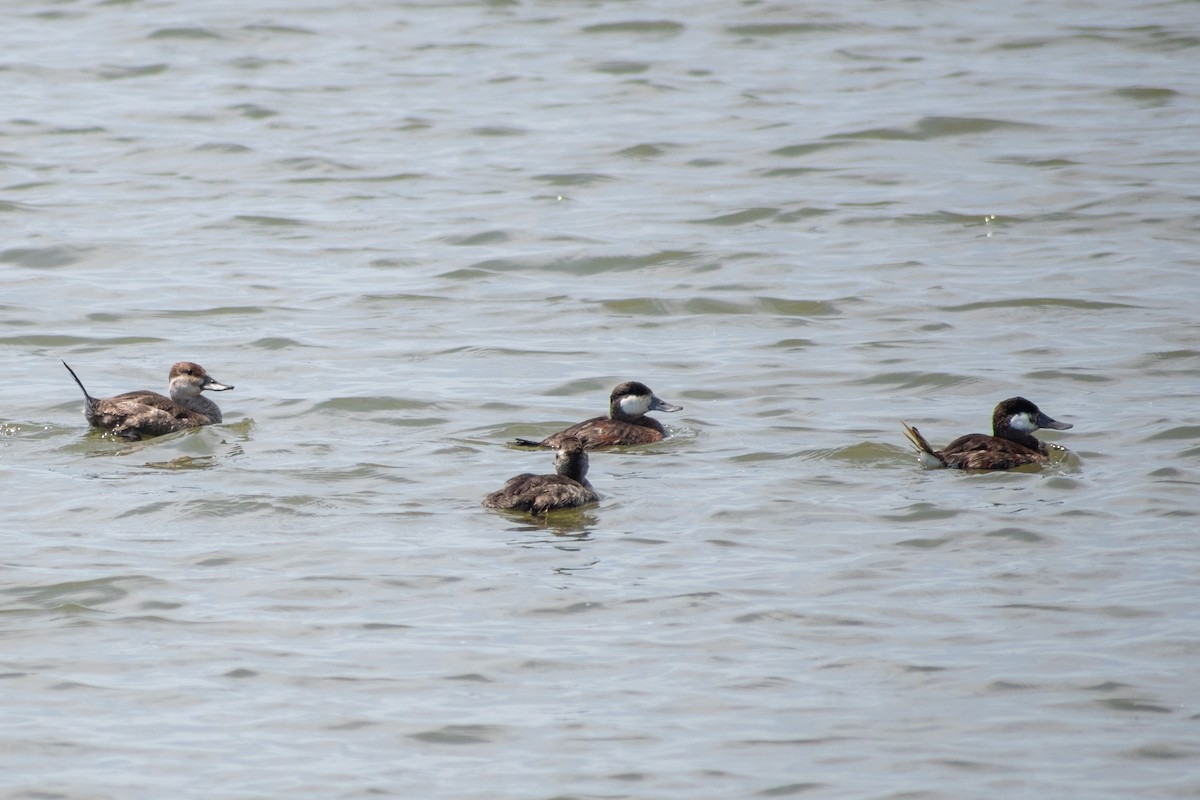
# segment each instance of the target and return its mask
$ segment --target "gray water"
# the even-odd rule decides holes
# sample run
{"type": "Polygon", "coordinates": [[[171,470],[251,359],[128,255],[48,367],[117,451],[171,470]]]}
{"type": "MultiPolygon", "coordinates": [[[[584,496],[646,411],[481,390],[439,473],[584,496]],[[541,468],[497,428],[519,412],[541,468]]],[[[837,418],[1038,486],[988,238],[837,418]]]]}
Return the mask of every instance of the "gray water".
{"type": "Polygon", "coordinates": [[[4,7],[0,118],[0,473],[4,502],[0,589],[0,790],[4,798],[1068,798],[1200,797],[1200,499],[1200,7],[1194,2],[788,2],[497,0],[493,2],[13,2],[4,7]],[[481,510],[479,500],[517,472],[551,470],[551,455],[505,446],[602,412],[612,385],[637,378],[684,411],[662,417],[674,434],[661,444],[593,455],[591,477],[602,503],[543,522],[481,510]],[[220,394],[225,424],[131,444],[88,431],[64,358],[96,396],[164,385],[172,361],[194,359],[237,390],[220,394]],[[1075,428],[1043,437],[1069,449],[1044,468],[997,475],[926,470],[906,447],[899,420],[918,425],[936,445],[987,426],[996,401],[1020,393],[1075,428]]]}

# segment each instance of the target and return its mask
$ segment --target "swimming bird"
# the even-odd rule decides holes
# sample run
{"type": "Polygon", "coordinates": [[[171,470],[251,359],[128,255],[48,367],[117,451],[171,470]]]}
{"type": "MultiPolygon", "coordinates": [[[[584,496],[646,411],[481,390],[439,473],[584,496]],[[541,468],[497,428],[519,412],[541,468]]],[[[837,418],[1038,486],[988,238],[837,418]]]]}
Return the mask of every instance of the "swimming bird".
{"type": "Polygon", "coordinates": [[[586,478],[588,467],[588,457],[583,441],[573,437],[563,437],[559,443],[555,461],[556,474],[548,475],[521,474],[509,479],[503,488],[490,494],[483,500],[482,505],[487,508],[526,511],[534,515],[542,515],[553,510],[575,507],[597,502],[599,498],[586,478]]]}
{"type": "Polygon", "coordinates": [[[556,448],[565,437],[579,438],[587,449],[658,442],[665,438],[666,430],[659,421],[645,415],[650,411],[676,412],[682,410],[681,406],[666,403],[655,395],[645,384],[633,380],[619,385],[612,390],[609,402],[609,415],[586,420],[539,441],[516,439],[515,444],[522,446],[556,448]]]}
{"type": "Polygon", "coordinates": [[[128,392],[109,398],[96,398],[90,395],[75,373],[64,360],[64,365],[84,394],[85,402],[83,413],[91,425],[128,440],[157,436],[189,428],[222,422],[221,410],[213,401],[200,395],[202,391],[227,391],[235,387],[215,381],[200,365],[190,362],[180,362],[173,365],[169,373],[169,397],[147,390],[128,392]]]}
{"type": "Polygon", "coordinates": [[[1002,401],[995,407],[993,415],[993,435],[970,434],[959,437],[940,451],[935,451],[917,429],[902,422],[906,436],[926,466],[989,470],[1002,470],[1033,463],[1044,463],[1049,455],[1046,446],[1031,434],[1041,428],[1064,430],[1072,428],[1072,424],[1059,422],[1046,415],[1032,402],[1022,397],[1014,397],[1002,401]]]}

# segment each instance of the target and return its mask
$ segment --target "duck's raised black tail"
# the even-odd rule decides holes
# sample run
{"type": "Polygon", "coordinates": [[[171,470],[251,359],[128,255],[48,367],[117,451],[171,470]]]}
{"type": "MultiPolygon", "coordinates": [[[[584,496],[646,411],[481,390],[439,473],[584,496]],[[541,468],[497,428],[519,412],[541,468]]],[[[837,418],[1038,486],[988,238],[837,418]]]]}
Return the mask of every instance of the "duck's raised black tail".
{"type": "Polygon", "coordinates": [[[83,393],[87,407],[89,409],[93,407],[97,399],[91,396],[75,373],[63,359],[63,364],[83,393]]]}

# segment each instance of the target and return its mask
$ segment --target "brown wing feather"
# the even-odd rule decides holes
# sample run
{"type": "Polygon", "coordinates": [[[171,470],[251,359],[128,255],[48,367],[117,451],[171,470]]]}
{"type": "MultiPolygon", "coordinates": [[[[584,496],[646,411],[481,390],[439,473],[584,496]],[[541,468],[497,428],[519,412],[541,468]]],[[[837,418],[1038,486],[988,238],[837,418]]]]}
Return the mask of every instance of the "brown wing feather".
{"type": "Polygon", "coordinates": [[[143,390],[121,394],[112,398],[96,400],[92,405],[89,420],[94,426],[106,429],[125,438],[137,438],[141,436],[156,436],[202,425],[207,422],[207,418],[180,405],[169,398],[153,392],[143,390]]]}
{"type": "Polygon", "coordinates": [[[561,475],[537,475],[526,473],[510,479],[503,488],[488,495],[483,502],[484,507],[498,509],[509,509],[527,511],[539,516],[552,509],[578,506],[598,501],[598,497],[593,490],[561,475]]]}
{"type": "Polygon", "coordinates": [[[988,470],[1007,469],[1033,463],[1043,463],[1048,459],[1043,453],[1010,440],[984,434],[971,434],[960,436],[940,451],[935,451],[915,427],[910,427],[902,422],[906,436],[913,447],[930,466],[936,466],[936,461],[950,468],[988,470]]]}
{"type": "Polygon", "coordinates": [[[484,507],[499,509],[511,508],[521,495],[522,488],[532,479],[539,477],[531,473],[523,473],[509,479],[502,488],[487,495],[483,502],[484,507]]]}
{"type": "Polygon", "coordinates": [[[651,417],[643,416],[634,421],[616,420],[606,417],[596,417],[577,424],[550,436],[538,443],[542,447],[559,448],[564,438],[579,438],[588,450],[614,446],[644,444],[662,441],[665,437],[665,429],[659,421],[651,417]]]}
{"type": "Polygon", "coordinates": [[[110,399],[114,402],[128,403],[130,408],[151,408],[160,411],[181,422],[196,424],[202,424],[206,421],[206,417],[181,405],[170,398],[154,392],[142,390],[119,395],[110,399]]]}
{"type": "Polygon", "coordinates": [[[958,437],[939,453],[949,466],[964,469],[1006,469],[1032,463],[1044,463],[1047,459],[1041,452],[1014,441],[990,435],[976,433],[958,437]]]}
{"type": "Polygon", "coordinates": [[[574,507],[596,502],[598,498],[595,492],[575,482],[567,483],[565,478],[563,483],[546,484],[540,488],[529,509],[533,515],[540,515],[554,509],[574,507]]]}
{"type": "Polygon", "coordinates": [[[947,463],[951,466],[963,469],[992,470],[1004,470],[1035,463],[1042,463],[1047,460],[1045,456],[1025,448],[1025,452],[980,450],[964,453],[957,456],[947,456],[947,463]]]}

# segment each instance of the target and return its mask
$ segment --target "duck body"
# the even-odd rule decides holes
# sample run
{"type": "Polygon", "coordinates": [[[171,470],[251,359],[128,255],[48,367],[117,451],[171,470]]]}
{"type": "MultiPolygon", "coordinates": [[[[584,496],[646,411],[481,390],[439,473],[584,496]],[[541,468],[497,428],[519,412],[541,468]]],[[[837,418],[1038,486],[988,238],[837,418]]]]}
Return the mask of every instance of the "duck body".
{"type": "Polygon", "coordinates": [[[519,446],[550,448],[558,448],[565,439],[572,438],[580,440],[586,449],[596,449],[616,446],[644,444],[663,440],[667,435],[666,429],[657,419],[647,416],[648,411],[676,412],[682,410],[681,406],[674,405],[661,400],[644,384],[634,381],[619,384],[610,394],[609,415],[591,418],[552,435],[540,441],[518,439],[514,442],[519,446]]]}
{"type": "Polygon", "coordinates": [[[588,460],[585,446],[581,440],[571,437],[564,437],[559,444],[555,460],[556,474],[537,475],[526,473],[510,478],[502,488],[488,495],[481,504],[486,508],[525,511],[537,516],[554,510],[576,507],[598,502],[599,497],[586,479],[588,460]]]}
{"type": "Polygon", "coordinates": [[[1060,430],[1071,429],[1072,424],[1057,421],[1047,416],[1032,402],[1022,397],[1014,397],[1000,402],[993,411],[993,435],[975,433],[958,437],[941,450],[935,450],[915,427],[902,423],[907,438],[926,466],[976,470],[1005,470],[1029,464],[1041,464],[1048,460],[1048,448],[1031,434],[1041,428],[1060,430]]]}
{"type": "Polygon", "coordinates": [[[108,398],[98,398],[91,396],[73,370],[63,361],[64,365],[83,393],[85,400],[83,412],[90,425],[128,440],[158,436],[177,431],[222,422],[222,414],[215,402],[201,395],[202,391],[227,391],[235,387],[217,382],[199,365],[192,362],[179,362],[173,365],[169,373],[169,397],[149,390],[132,391],[108,398]]]}

